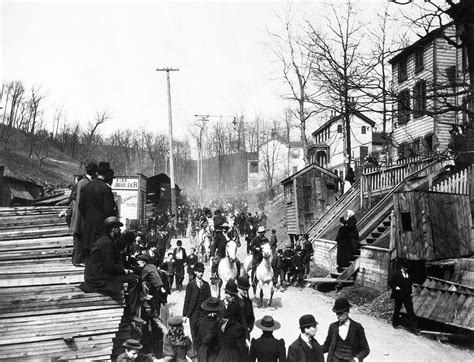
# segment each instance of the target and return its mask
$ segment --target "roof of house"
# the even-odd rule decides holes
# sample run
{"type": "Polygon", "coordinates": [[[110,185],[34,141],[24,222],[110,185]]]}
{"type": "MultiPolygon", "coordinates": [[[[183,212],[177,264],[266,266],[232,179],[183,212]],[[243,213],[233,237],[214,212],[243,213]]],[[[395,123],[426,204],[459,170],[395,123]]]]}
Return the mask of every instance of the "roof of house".
{"type": "Polygon", "coordinates": [[[292,175],[291,175],[280,182],[283,185],[287,184],[295,178],[297,178],[309,171],[315,169],[324,173],[336,179],[339,177],[330,171],[318,165],[313,163],[300,170],[292,175]]]}
{"type": "Polygon", "coordinates": [[[432,41],[435,38],[440,37],[443,33],[445,29],[453,25],[453,22],[445,25],[430,32],[412,44],[404,48],[395,56],[388,61],[392,65],[396,63],[402,58],[407,55],[412,53],[416,50],[432,41]]]}
{"type": "MultiPolygon", "coordinates": [[[[342,118],[342,113],[331,118],[315,131],[311,134],[314,136],[315,135],[324,129],[331,124],[337,121],[342,118]]],[[[354,109],[351,113],[364,121],[371,125],[371,127],[374,127],[376,123],[371,119],[359,111],[355,110],[354,109]]]]}

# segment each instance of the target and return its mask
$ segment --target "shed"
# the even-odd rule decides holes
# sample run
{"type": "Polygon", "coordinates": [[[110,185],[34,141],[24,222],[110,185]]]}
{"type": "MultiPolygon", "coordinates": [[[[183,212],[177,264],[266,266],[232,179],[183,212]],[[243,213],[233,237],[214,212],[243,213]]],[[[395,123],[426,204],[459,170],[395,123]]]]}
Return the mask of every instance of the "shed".
{"type": "Polygon", "coordinates": [[[462,256],[472,254],[474,248],[471,242],[471,213],[469,195],[423,191],[396,192],[393,197],[394,205],[394,226],[393,241],[398,257],[410,260],[420,260],[427,261],[461,257],[462,256]]]}
{"type": "Polygon", "coordinates": [[[137,176],[115,176],[112,185],[112,190],[118,206],[120,218],[123,224],[129,227],[134,219],[133,223],[138,222],[139,226],[145,222],[145,210],[146,194],[147,180],[145,176],[141,174],[137,174],[137,176]]]}
{"type": "Polygon", "coordinates": [[[299,235],[304,233],[325,213],[329,206],[335,203],[339,180],[338,176],[326,169],[315,164],[311,164],[280,182],[284,188],[284,194],[286,201],[286,211],[285,209],[287,228],[288,234],[292,234],[299,235]]]}
{"type": "Polygon", "coordinates": [[[39,198],[43,191],[43,187],[30,180],[20,176],[5,175],[5,167],[0,165],[0,206],[9,206],[32,205],[35,199],[39,198]]]}
{"type": "MultiPolygon", "coordinates": [[[[162,173],[148,178],[147,179],[146,185],[147,189],[147,203],[151,203],[155,208],[159,212],[163,212],[170,208],[171,208],[171,181],[168,175],[162,173]]],[[[176,199],[178,204],[180,203],[180,199],[181,189],[175,184],[176,199]]]]}

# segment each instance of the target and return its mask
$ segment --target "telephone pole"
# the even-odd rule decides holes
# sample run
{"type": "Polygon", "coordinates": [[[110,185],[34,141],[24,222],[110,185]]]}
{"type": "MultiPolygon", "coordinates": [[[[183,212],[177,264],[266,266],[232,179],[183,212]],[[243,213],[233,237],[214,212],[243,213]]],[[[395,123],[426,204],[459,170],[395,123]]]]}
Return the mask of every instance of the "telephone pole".
{"type": "Polygon", "coordinates": [[[171,202],[171,212],[174,216],[173,221],[175,228],[177,219],[176,214],[176,194],[175,187],[174,168],[173,145],[172,117],[171,97],[170,74],[171,71],[180,71],[176,68],[170,68],[159,68],[155,71],[162,71],[166,72],[167,78],[168,107],[169,125],[169,153],[170,175],[170,180],[171,202]]]}

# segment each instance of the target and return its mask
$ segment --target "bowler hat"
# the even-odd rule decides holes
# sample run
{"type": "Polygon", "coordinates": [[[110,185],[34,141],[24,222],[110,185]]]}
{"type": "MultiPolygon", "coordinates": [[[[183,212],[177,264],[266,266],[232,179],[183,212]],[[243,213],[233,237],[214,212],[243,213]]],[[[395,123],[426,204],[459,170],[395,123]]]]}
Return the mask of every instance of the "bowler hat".
{"type": "Polygon", "coordinates": [[[273,319],[274,318],[268,315],[265,315],[263,318],[256,321],[255,324],[256,327],[264,331],[271,331],[279,329],[282,325],[277,321],[273,319]]]}
{"type": "Polygon", "coordinates": [[[348,300],[344,297],[340,297],[335,300],[335,303],[333,308],[333,312],[337,313],[341,313],[346,311],[350,309],[351,306],[348,300]]]}
{"type": "Polygon", "coordinates": [[[245,290],[248,290],[250,287],[250,285],[248,277],[247,277],[242,276],[237,279],[237,284],[238,288],[245,290]]]}
{"type": "Polygon", "coordinates": [[[219,299],[214,297],[210,297],[204,301],[201,305],[201,308],[206,311],[211,312],[216,312],[225,309],[225,307],[224,302],[219,299]]]}
{"type": "Polygon", "coordinates": [[[98,168],[97,164],[94,162],[90,162],[89,164],[85,166],[85,170],[88,171],[93,171],[97,172],[98,168]]]}
{"type": "Polygon", "coordinates": [[[236,282],[232,279],[230,279],[226,284],[226,285],[224,290],[229,294],[233,295],[237,295],[238,293],[238,288],[236,282]]]}
{"type": "Polygon", "coordinates": [[[194,266],[194,271],[203,272],[205,268],[203,263],[201,262],[197,262],[194,266]]]}
{"type": "Polygon", "coordinates": [[[178,246],[182,246],[182,240],[177,240],[176,245],[178,246]]]}
{"type": "Polygon", "coordinates": [[[104,221],[103,227],[112,226],[123,226],[123,222],[122,224],[117,216],[108,216],[104,221]]]}
{"type": "Polygon", "coordinates": [[[267,231],[266,230],[264,226],[260,225],[258,228],[257,232],[259,233],[263,233],[267,231]]]}
{"type": "Polygon", "coordinates": [[[139,260],[143,261],[147,263],[151,261],[152,259],[149,255],[145,254],[140,254],[137,258],[137,260],[139,260]]]}
{"type": "Polygon", "coordinates": [[[313,315],[309,314],[307,314],[300,317],[299,322],[300,328],[304,328],[308,327],[315,326],[318,324],[315,319],[313,315]]]}
{"type": "Polygon", "coordinates": [[[138,349],[136,350],[142,349],[143,346],[142,346],[138,340],[132,339],[128,339],[121,345],[124,347],[130,349],[138,349]]]}
{"type": "Polygon", "coordinates": [[[171,326],[178,326],[183,324],[183,318],[180,316],[173,316],[168,319],[168,325],[171,326]]]}
{"type": "Polygon", "coordinates": [[[111,170],[109,162],[99,162],[98,169],[98,173],[102,175],[108,174],[111,170]]]}

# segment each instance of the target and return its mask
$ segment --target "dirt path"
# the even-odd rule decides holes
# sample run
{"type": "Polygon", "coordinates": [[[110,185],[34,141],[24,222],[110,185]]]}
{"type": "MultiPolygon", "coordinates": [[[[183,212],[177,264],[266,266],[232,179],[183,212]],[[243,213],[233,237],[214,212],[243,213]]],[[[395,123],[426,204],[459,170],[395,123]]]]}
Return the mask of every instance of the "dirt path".
{"type": "MultiPolygon", "coordinates": [[[[465,361],[474,360],[474,353],[470,351],[461,349],[448,344],[443,344],[421,336],[416,336],[403,329],[393,329],[391,324],[375,318],[360,311],[356,308],[351,308],[350,317],[363,325],[371,351],[366,361],[465,361]]],[[[276,290],[274,296],[272,307],[257,308],[254,303],[256,320],[267,314],[272,316],[282,324],[282,328],[274,333],[275,337],[284,339],[287,348],[297,337],[299,332],[298,323],[299,317],[304,314],[313,314],[319,323],[316,338],[320,344],[324,343],[330,323],[337,320],[332,310],[334,299],[322,293],[310,288],[302,289],[291,287],[283,292],[276,290]]],[[[173,292],[169,299],[171,312],[175,315],[181,315],[184,298],[184,291],[179,293],[173,292]]],[[[262,332],[255,328],[252,332],[252,337],[258,338],[262,332]]],[[[182,238],[184,248],[189,249],[189,241],[182,238]]],[[[243,260],[241,252],[246,249],[244,244],[239,251],[239,257],[243,260]]],[[[209,280],[209,270],[207,266],[204,279],[209,280]]],[[[265,290],[265,299],[268,298],[268,290],[265,290]]]]}

